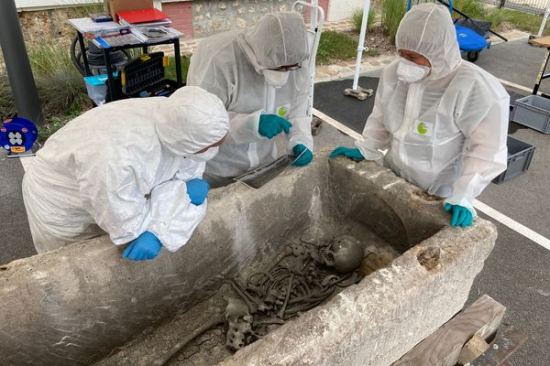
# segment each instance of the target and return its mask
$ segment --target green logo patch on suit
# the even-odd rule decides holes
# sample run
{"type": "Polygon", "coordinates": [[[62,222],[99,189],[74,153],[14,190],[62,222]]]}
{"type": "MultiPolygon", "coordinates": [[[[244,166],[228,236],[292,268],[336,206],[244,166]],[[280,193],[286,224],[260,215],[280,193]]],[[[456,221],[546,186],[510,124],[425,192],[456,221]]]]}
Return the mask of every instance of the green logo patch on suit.
{"type": "Polygon", "coordinates": [[[283,118],[287,118],[288,112],[289,111],[288,106],[284,105],[277,108],[277,115],[283,118]]]}
{"type": "Polygon", "coordinates": [[[428,122],[418,121],[417,122],[415,128],[415,133],[422,136],[431,136],[432,134],[433,128],[433,124],[428,122]]]}

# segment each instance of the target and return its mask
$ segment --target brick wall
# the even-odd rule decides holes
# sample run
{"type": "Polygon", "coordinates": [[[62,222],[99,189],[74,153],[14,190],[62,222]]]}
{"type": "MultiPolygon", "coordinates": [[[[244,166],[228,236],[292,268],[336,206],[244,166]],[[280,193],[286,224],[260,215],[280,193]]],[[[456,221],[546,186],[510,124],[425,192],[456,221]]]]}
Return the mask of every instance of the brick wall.
{"type": "Polygon", "coordinates": [[[326,19],[328,18],[328,14],[329,4],[330,0],[319,0],[319,5],[324,9],[325,13],[325,17],[326,19]]]}
{"type": "Polygon", "coordinates": [[[181,2],[162,3],[162,11],[173,21],[172,26],[178,30],[184,33],[184,38],[189,39],[193,38],[193,1],[179,1],[181,2]]]}

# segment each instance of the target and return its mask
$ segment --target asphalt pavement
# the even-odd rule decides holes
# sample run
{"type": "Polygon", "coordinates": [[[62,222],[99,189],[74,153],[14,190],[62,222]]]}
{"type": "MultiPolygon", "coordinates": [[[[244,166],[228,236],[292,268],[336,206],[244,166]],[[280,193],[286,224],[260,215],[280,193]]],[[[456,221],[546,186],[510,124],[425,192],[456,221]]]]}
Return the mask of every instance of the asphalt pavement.
{"type": "MultiPolygon", "coordinates": [[[[543,62],[547,53],[546,49],[531,46],[527,43],[527,39],[522,39],[503,43],[499,43],[480,53],[480,57],[475,64],[489,71],[498,78],[532,89],[543,62]]],[[[550,79],[544,80],[540,90],[549,93],[550,91],[550,79]]],[[[547,72],[550,72],[550,68],[547,72]]]]}
{"type": "Polygon", "coordinates": [[[0,265],[10,262],[15,259],[26,257],[36,254],[32,241],[22,197],[21,188],[21,184],[24,171],[19,159],[5,158],[0,157],[0,265]]]}

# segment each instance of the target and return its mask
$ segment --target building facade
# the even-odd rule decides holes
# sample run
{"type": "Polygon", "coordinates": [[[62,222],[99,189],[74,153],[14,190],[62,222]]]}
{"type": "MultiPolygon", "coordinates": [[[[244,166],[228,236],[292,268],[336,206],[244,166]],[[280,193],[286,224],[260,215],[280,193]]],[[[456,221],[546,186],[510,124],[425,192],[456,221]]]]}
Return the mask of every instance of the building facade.
{"type": "MultiPolygon", "coordinates": [[[[164,12],[173,20],[173,26],[184,33],[186,39],[203,37],[223,31],[245,28],[253,24],[264,14],[275,11],[288,11],[292,9],[295,0],[161,0],[156,0],[153,5],[164,12]]],[[[19,10],[24,12],[65,8],[71,6],[81,6],[104,2],[99,0],[16,0],[16,4],[19,10]]],[[[318,0],[319,5],[324,9],[327,21],[337,21],[350,17],[354,11],[361,8],[364,0],[318,0]]]]}

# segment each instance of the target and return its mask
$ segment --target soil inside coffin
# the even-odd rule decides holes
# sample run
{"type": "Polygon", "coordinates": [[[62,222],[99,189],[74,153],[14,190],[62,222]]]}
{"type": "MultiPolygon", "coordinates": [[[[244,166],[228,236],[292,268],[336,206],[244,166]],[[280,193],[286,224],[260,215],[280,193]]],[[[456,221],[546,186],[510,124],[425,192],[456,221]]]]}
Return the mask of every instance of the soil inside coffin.
{"type": "MultiPolygon", "coordinates": [[[[115,354],[97,363],[96,365],[140,365],[161,364],[168,354],[173,351],[173,347],[205,325],[215,319],[224,319],[223,323],[212,327],[195,338],[170,358],[166,365],[214,365],[233,353],[226,345],[226,335],[228,328],[225,313],[228,299],[240,298],[226,281],[221,280],[221,287],[217,293],[196,305],[185,313],[179,314],[154,329],[150,329],[120,349],[114,350],[115,354]]],[[[242,268],[239,275],[235,280],[243,285],[249,276],[262,270],[269,270],[283,255],[288,243],[306,248],[328,242],[335,238],[350,236],[358,240],[363,250],[363,260],[360,267],[352,273],[359,279],[377,269],[389,265],[400,253],[387,243],[364,226],[353,222],[338,222],[333,219],[324,219],[321,225],[295,230],[285,243],[278,246],[282,250],[259,259],[247,268],[242,268]]],[[[335,291],[327,300],[345,288],[336,286],[335,291]]],[[[274,324],[268,327],[269,332],[281,325],[274,324]]]]}

